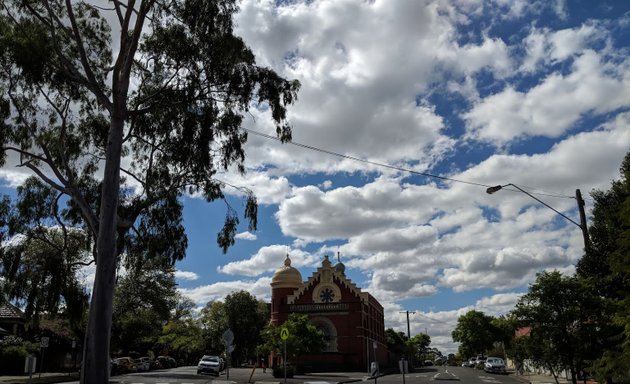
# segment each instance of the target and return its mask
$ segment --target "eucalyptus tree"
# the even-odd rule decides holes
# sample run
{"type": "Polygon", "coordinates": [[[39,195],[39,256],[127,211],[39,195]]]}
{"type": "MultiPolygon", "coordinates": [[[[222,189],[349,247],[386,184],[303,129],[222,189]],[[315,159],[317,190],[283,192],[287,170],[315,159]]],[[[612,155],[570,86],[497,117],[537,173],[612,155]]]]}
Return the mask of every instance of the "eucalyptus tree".
{"type": "Polygon", "coordinates": [[[82,280],[82,269],[91,263],[90,255],[91,243],[89,235],[79,228],[69,227],[61,217],[56,192],[33,176],[26,180],[23,185],[17,188],[17,199],[14,205],[6,197],[2,202],[2,215],[0,226],[5,240],[0,250],[0,291],[3,297],[23,307],[28,324],[36,327],[41,314],[45,314],[50,318],[61,312],[69,321],[74,332],[81,335],[80,325],[87,307],[87,290],[82,280]]]}
{"type": "Polygon", "coordinates": [[[601,382],[630,382],[630,373],[627,368],[630,364],[630,256],[630,193],[630,151],[624,158],[620,167],[620,178],[612,182],[610,187],[607,191],[596,190],[591,193],[594,203],[589,231],[592,245],[577,264],[576,271],[578,277],[587,281],[593,293],[601,298],[601,310],[593,321],[598,324],[598,342],[591,348],[595,356],[589,369],[601,382]]]}
{"type": "MultiPolygon", "coordinates": [[[[284,142],[291,139],[286,107],[295,101],[299,83],[281,78],[272,70],[256,65],[253,53],[233,31],[232,15],[237,11],[236,0],[115,0],[106,8],[87,1],[55,0],[0,0],[0,144],[2,148],[2,163],[26,168],[70,201],[77,221],[81,222],[95,242],[96,271],[83,359],[82,383],[106,383],[108,379],[109,355],[113,294],[118,258],[129,246],[143,249],[142,258],[165,254],[172,262],[185,256],[186,239],[181,222],[181,193],[197,193],[209,201],[225,199],[223,183],[216,177],[218,171],[235,169],[244,172],[246,134],[240,129],[244,114],[253,104],[269,110],[279,136],[284,142]]],[[[216,237],[224,252],[233,242],[239,219],[235,210],[228,206],[224,227],[216,237]]],[[[256,226],[256,199],[247,192],[244,214],[253,230],[256,226]]]]}

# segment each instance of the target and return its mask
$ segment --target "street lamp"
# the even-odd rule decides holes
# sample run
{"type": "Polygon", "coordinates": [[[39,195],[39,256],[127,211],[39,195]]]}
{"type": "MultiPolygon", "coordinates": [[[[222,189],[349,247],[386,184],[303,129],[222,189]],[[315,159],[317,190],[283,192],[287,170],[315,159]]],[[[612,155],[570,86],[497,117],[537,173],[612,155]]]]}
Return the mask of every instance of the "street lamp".
{"type": "Polygon", "coordinates": [[[535,196],[525,190],[514,184],[510,183],[503,185],[498,185],[487,188],[485,193],[493,194],[508,186],[514,187],[519,191],[527,195],[555,212],[581,229],[583,235],[585,251],[588,249],[590,244],[584,209],[585,204],[579,189],[576,189],[576,198],[578,206],[578,210],[580,215],[580,223],[578,223],[564,214],[549,205],[535,196]]]}

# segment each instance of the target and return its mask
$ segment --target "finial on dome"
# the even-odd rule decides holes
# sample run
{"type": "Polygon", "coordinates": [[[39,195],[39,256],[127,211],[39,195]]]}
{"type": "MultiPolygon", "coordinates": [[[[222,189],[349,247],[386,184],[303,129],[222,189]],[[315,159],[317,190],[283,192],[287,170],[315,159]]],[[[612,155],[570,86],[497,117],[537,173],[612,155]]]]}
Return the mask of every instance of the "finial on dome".
{"type": "Polygon", "coordinates": [[[339,272],[343,274],[345,274],[345,266],[340,260],[340,252],[337,252],[337,256],[338,262],[335,266],[335,269],[339,272]]]}
{"type": "Polygon", "coordinates": [[[287,252],[286,257],[284,261],[284,265],[288,267],[292,266],[291,265],[291,260],[288,253],[287,252]]]}

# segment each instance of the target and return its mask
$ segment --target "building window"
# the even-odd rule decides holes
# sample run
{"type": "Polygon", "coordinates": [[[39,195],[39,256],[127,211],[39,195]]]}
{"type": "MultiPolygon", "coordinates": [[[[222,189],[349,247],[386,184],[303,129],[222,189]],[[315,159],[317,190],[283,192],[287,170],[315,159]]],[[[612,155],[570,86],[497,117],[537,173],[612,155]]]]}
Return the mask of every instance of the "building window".
{"type": "Polygon", "coordinates": [[[311,323],[319,330],[324,334],[325,348],[324,346],[323,352],[337,352],[337,333],[336,328],[332,322],[328,318],[322,317],[318,317],[311,319],[311,323]]]}

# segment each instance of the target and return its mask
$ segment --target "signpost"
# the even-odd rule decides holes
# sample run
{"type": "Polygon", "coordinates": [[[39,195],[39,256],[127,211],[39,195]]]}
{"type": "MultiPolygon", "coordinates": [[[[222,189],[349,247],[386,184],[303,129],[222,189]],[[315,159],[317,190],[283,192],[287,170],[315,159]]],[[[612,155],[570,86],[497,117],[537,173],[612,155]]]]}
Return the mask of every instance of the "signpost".
{"type": "Polygon", "coordinates": [[[226,369],[226,380],[229,380],[229,370],[231,359],[231,353],[234,349],[235,346],[232,344],[234,340],[234,334],[232,330],[228,328],[223,334],[223,340],[226,347],[226,356],[227,360],[226,369]]]}
{"type": "Polygon", "coordinates": [[[287,340],[289,336],[289,332],[288,328],[284,327],[283,327],[280,334],[282,341],[283,339],[284,349],[283,363],[284,367],[284,383],[286,384],[287,380],[286,365],[287,358],[286,345],[286,340],[287,340]]]}
{"type": "Polygon", "coordinates": [[[41,378],[41,373],[43,369],[44,365],[43,366],[44,361],[44,357],[45,347],[46,349],[49,345],[49,337],[41,337],[40,342],[40,348],[42,352],[41,354],[42,356],[40,368],[39,373],[39,378],[41,378]]]}

